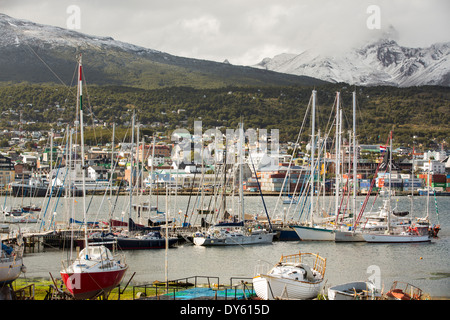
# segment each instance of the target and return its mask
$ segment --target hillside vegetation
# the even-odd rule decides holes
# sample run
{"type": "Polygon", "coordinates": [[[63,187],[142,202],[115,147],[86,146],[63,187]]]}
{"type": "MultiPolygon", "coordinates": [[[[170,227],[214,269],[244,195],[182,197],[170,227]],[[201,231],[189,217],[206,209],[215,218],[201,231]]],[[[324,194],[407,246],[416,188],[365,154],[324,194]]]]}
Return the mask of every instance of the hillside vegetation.
{"type": "MultiPolygon", "coordinates": [[[[138,121],[147,128],[144,134],[150,134],[154,131],[162,131],[169,135],[175,128],[184,128],[193,133],[193,121],[202,121],[203,130],[214,127],[235,129],[240,121],[244,122],[245,128],[262,129],[279,129],[281,142],[295,141],[304,119],[313,88],[309,86],[262,87],[226,87],[214,89],[197,89],[190,87],[174,87],[148,90],[121,86],[90,86],[84,91],[85,111],[85,121],[90,127],[94,122],[101,125],[108,124],[104,130],[97,128],[92,143],[110,142],[111,123],[128,128],[131,117],[131,105],[135,106],[138,116],[138,121]]],[[[434,144],[449,143],[450,133],[450,88],[429,86],[404,88],[386,87],[354,87],[344,84],[330,84],[316,87],[317,93],[317,127],[323,132],[330,130],[330,123],[334,116],[334,103],[337,91],[341,92],[341,103],[344,115],[344,138],[352,125],[352,91],[357,91],[357,128],[359,144],[385,143],[390,130],[394,131],[394,138],[397,145],[412,145],[414,136],[416,145],[430,146],[434,144]]],[[[56,123],[73,123],[75,112],[76,88],[56,85],[36,85],[21,84],[0,87],[0,125],[1,129],[16,128],[19,120],[32,124],[22,125],[23,129],[48,129],[51,125],[56,127],[56,123]]],[[[303,131],[302,140],[307,141],[309,135],[310,119],[309,114],[303,131]]]]}

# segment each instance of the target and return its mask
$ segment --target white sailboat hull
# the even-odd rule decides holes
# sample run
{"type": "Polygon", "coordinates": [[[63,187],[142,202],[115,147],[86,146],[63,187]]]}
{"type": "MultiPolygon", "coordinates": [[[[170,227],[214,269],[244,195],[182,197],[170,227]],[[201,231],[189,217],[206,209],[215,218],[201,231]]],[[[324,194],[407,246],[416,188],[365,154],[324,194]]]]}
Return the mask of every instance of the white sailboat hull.
{"type": "Polygon", "coordinates": [[[329,229],[316,227],[296,226],[292,226],[301,240],[304,241],[334,241],[335,239],[335,234],[333,229],[329,229]]]}
{"type": "Polygon", "coordinates": [[[322,287],[323,281],[312,283],[313,282],[300,281],[289,279],[280,278],[268,275],[259,275],[253,278],[253,284],[255,292],[260,299],[267,300],[283,299],[296,300],[303,300],[316,298],[322,287]]]}
{"type": "Polygon", "coordinates": [[[0,262],[0,285],[7,284],[11,283],[19,277],[23,269],[23,261],[21,257],[20,258],[12,259],[5,259],[5,261],[0,262]]]}
{"type": "Polygon", "coordinates": [[[388,234],[380,234],[366,233],[368,234],[363,234],[364,239],[366,242],[375,243],[400,243],[423,242],[427,242],[431,241],[431,240],[428,235],[416,235],[400,234],[396,235],[388,234]]]}
{"type": "Polygon", "coordinates": [[[357,231],[335,231],[335,242],[363,242],[365,241],[363,236],[361,232],[357,231]]]}
{"type": "Polygon", "coordinates": [[[200,246],[221,246],[240,245],[263,244],[273,243],[273,237],[276,233],[259,233],[261,234],[243,235],[239,236],[217,237],[194,237],[193,240],[194,244],[200,246]]]}

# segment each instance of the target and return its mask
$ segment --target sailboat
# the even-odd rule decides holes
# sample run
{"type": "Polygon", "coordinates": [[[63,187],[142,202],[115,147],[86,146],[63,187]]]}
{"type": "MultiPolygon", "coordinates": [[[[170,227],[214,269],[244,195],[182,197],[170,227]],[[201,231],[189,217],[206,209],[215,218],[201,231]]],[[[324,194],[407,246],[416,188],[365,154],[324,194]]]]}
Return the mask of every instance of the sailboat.
{"type": "MultiPolygon", "coordinates": [[[[422,234],[414,229],[412,225],[398,226],[394,228],[394,226],[392,223],[392,213],[389,209],[387,217],[388,217],[387,228],[384,232],[375,232],[362,233],[363,238],[366,242],[375,243],[401,243],[430,242],[431,239],[428,233],[422,234]]],[[[390,133],[389,164],[390,172],[392,167],[392,130],[390,133]]],[[[390,207],[391,183],[391,179],[389,179],[389,205],[390,207]]]]}
{"type": "MultiPolygon", "coordinates": [[[[102,296],[106,299],[111,290],[115,288],[121,281],[127,271],[128,267],[123,256],[113,256],[110,250],[102,244],[94,246],[90,245],[87,238],[87,223],[84,222],[85,244],[85,248],[81,250],[77,258],[73,260],[62,261],[62,269],[60,272],[62,279],[67,289],[74,299],[93,299],[102,296]]],[[[82,164],[82,168],[85,168],[84,159],[84,138],[82,92],[82,63],[80,54],[78,61],[78,78],[77,111],[79,107],[81,142],[82,164]]],[[[83,184],[83,209],[84,221],[86,222],[86,206],[84,182],[83,184]]],[[[85,175],[83,174],[83,182],[85,175]]]]}
{"type": "Polygon", "coordinates": [[[9,285],[19,277],[22,272],[25,272],[25,267],[23,263],[23,257],[24,245],[20,231],[17,236],[10,234],[9,226],[5,226],[1,225],[2,230],[0,232],[8,235],[8,238],[0,238],[0,288],[5,285],[9,285]]]}
{"type": "MultiPolygon", "coordinates": [[[[266,229],[256,228],[251,225],[245,225],[244,220],[244,209],[243,186],[243,174],[242,165],[243,159],[244,137],[243,127],[241,123],[239,130],[239,167],[239,178],[240,190],[239,194],[240,198],[240,202],[241,220],[224,223],[218,223],[208,228],[207,232],[197,232],[193,238],[193,243],[198,246],[220,246],[241,245],[264,244],[268,244],[273,242],[273,238],[275,234],[272,230],[267,231],[266,229]]],[[[270,220],[269,220],[269,224],[271,227],[270,220]]],[[[226,189],[224,183],[224,190],[226,189]]]]}
{"type": "Polygon", "coordinates": [[[257,274],[253,279],[254,290],[258,297],[264,300],[286,299],[293,300],[302,300],[316,298],[323,286],[326,266],[326,259],[316,254],[308,253],[299,253],[291,255],[282,256],[279,261],[269,272],[257,274]]]}
{"type": "MultiPolygon", "coordinates": [[[[310,200],[311,206],[310,204],[311,220],[309,225],[293,225],[291,226],[295,231],[299,237],[303,241],[334,241],[335,237],[334,232],[334,227],[330,226],[318,225],[313,223],[314,203],[314,193],[315,195],[314,187],[315,165],[314,161],[315,147],[315,114],[316,96],[316,92],[317,91],[313,90],[312,95],[312,110],[311,149],[311,164],[310,200]]],[[[339,111],[339,93],[337,93],[337,105],[339,111]]],[[[339,126],[336,124],[337,132],[339,126]]],[[[337,111],[337,116],[339,113],[337,111]]]]}
{"type": "MultiPolygon", "coordinates": [[[[168,225],[169,223],[168,218],[166,213],[160,216],[158,223],[153,223],[154,226],[146,226],[141,224],[135,223],[131,216],[133,204],[133,177],[135,176],[134,169],[134,159],[131,151],[131,165],[129,202],[128,223],[117,220],[110,219],[111,226],[118,227],[126,227],[126,230],[122,230],[122,232],[99,232],[91,234],[89,238],[89,243],[98,243],[105,242],[110,249],[114,245],[123,250],[162,249],[166,247],[166,239],[170,248],[176,245],[178,241],[178,237],[168,237],[166,226],[166,238],[160,232],[162,224],[168,225]]],[[[131,145],[134,145],[135,112],[133,112],[131,145]]],[[[149,224],[151,222],[149,218],[149,224]]]]}
{"type": "Polygon", "coordinates": [[[242,226],[238,226],[216,225],[211,227],[204,233],[196,233],[193,238],[194,244],[198,246],[221,246],[240,245],[263,244],[270,244],[273,240],[274,233],[268,232],[264,229],[259,229],[245,228],[242,226]]]}
{"type": "Polygon", "coordinates": [[[356,219],[356,198],[357,160],[356,134],[356,92],[352,92],[353,108],[353,168],[353,196],[352,200],[353,214],[353,226],[345,230],[335,229],[335,242],[363,242],[364,240],[360,232],[356,230],[357,226],[356,219]]]}

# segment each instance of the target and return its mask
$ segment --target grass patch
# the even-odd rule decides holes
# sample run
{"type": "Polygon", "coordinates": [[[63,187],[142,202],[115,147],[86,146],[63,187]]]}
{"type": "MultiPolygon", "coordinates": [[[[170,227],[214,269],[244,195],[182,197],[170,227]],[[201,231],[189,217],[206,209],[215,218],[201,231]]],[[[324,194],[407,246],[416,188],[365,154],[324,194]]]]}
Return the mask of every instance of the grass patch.
{"type": "MultiPolygon", "coordinates": [[[[51,287],[55,286],[51,279],[37,278],[18,278],[13,284],[13,289],[16,291],[28,286],[34,286],[34,300],[45,300],[51,292],[51,287]]],[[[107,300],[132,300],[136,297],[133,297],[133,286],[131,285],[124,289],[126,282],[123,282],[120,288],[120,299],[119,296],[119,287],[112,290],[107,300]]],[[[59,288],[65,289],[64,285],[60,279],[55,279],[59,288]]],[[[154,290],[147,290],[147,296],[154,295],[154,290]]]]}

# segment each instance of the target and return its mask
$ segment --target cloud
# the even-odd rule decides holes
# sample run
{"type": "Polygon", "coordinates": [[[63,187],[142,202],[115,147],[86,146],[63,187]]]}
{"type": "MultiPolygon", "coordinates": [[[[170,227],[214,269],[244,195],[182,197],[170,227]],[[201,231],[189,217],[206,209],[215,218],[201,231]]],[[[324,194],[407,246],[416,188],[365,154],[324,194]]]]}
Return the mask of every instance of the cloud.
{"type": "Polygon", "coordinates": [[[164,1],[148,0],[109,1],[89,0],[2,0],[0,11],[16,18],[21,18],[44,24],[66,27],[67,14],[65,9],[70,5],[78,5],[81,10],[81,32],[93,35],[110,36],[118,40],[182,56],[219,61],[228,59],[231,63],[249,65],[255,64],[267,56],[271,57],[284,52],[299,53],[306,49],[336,53],[381,36],[391,25],[397,30],[400,44],[410,46],[428,46],[436,42],[448,41],[450,1],[446,0],[290,0],[215,0],[168,0],[164,1]],[[380,7],[381,29],[370,30],[367,26],[367,9],[371,4],[380,7]]]}

